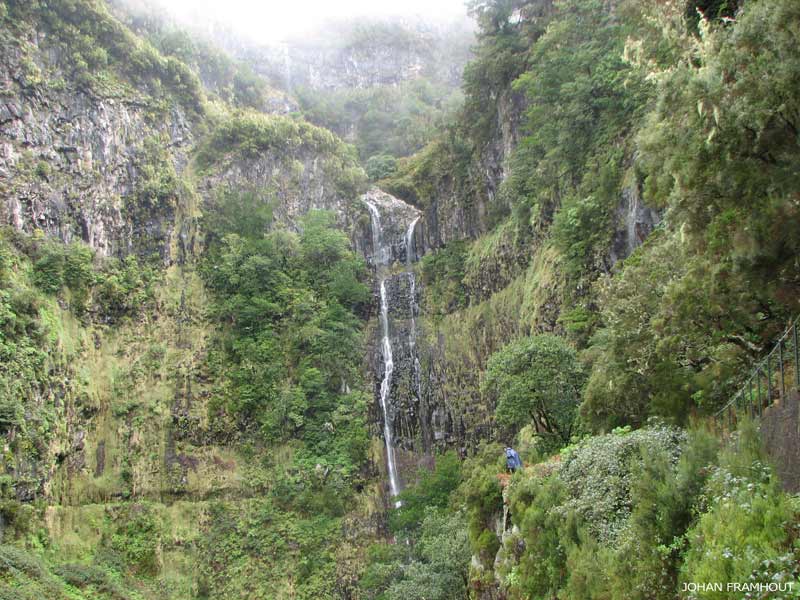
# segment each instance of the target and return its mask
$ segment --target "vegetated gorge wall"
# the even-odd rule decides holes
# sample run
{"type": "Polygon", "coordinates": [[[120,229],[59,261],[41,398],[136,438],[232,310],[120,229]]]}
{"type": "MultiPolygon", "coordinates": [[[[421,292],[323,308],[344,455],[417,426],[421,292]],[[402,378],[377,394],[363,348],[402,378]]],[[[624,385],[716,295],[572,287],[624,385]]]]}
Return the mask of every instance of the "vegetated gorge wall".
{"type": "MultiPolygon", "coordinates": [[[[415,317],[415,358],[419,363],[419,384],[415,390],[411,358],[395,358],[391,402],[394,406],[393,441],[397,444],[401,475],[409,477],[420,456],[437,450],[456,449],[461,455],[471,452],[481,440],[494,439],[493,409],[480,394],[480,376],[491,354],[512,339],[535,332],[559,330],[560,288],[562,282],[557,271],[558,256],[544,238],[535,235],[528,245],[521,248],[514,244],[512,230],[491,225],[491,212],[506,208],[500,189],[509,172],[511,156],[519,140],[526,99],[521,95],[506,89],[499,94],[492,136],[471,161],[469,176],[473,186],[467,198],[456,173],[437,181],[432,196],[426,199],[412,236],[416,259],[438,251],[453,242],[478,240],[484,249],[473,249],[468,275],[463,282],[469,299],[467,305],[443,316],[426,314],[426,289],[418,276],[413,286],[414,302],[409,302],[409,277],[397,275],[390,288],[390,306],[403,307],[414,305],[420,307],[415,317]]],[[[606,271],[637,248],[661,220],[658,212],[642,204],[640,187],[633,182],[620,190],[614,235],[599,268],[606,271]]],[[[396,316],[395,326],[399,340],[408,338],[407,329],[411,320],[408,313],[396,316]]],[[[373,336],[376,346],[372,353],[376,390],[381,378],[377,336],[373,336]]],[[[399,342],[401,353],[410,344],[399,342]]]]}
{"type": "MultiPolygon", "coordinates": [[[[177,98],[151,98],[147,90],[126,84],[102,90],[72,80],[68,59],[45,31],[33,30],[4,49],[0,65],[0,225],[69,242],[82,239],[103,257],[139,256],[143,262],[154,262],[161,271],[154,308],[131,323],[80,323],[65,310],[60,354],[49,358],[60,385],[39,391],[34,401],[53,410],[53,419],[41,448],[4,455],[4,471],[14,478],[16,494],[20,500],[42,499],[53,505],[85,505],[129,497],[157,500],[179,499],[238,498],[256,493],[234,449],[236,440],[225,437],[209,422],[207,407],[215,392],[204,365],[213,326],[207,319],[207,297],[195,265],[202,243],[200,220],[203,208],[227,191],[250,191],[273,202],[276,221],[294,228],[299,217],[312,208],[333,210],[343,228],[351,228],[365,211],[356,194],[345,196],[335,180],[351,159],[327,156],[309,146],[245,156],[235,150],[217,157],[213,165],[199,170],[192,159],[206,127],[203,115],[191,114],[177,98]]],[[[49,523],[58,529],[60,518],[54,513],[49,523]]]]}
{"type": "MultiPolygon", "coordinates": [[[[71,82],[58,48],[41,32],[33,32],[9,48],[0,62],[0,184],[3,190],[2,221],[30,234],[38,230],[67,242],[82,239],[104,256],[156,256],[166,272],[155,315],[121,330],[96,328],[78,340],[73,362],[62,365],[64,389],[48,391],[39,401],[56,403],[64,425],[54,434],[44,457],[35,463],[18,457],[13,470],[29,483],[18,488],[25,497],[44,496],[65,504],[103,501],[121,495],[130,482],[137,495],[151,498],[246,494],[242,469],[207,419],[206,407],[214,391],[202,367],[210,328],[204,318],[205,296],[192,264],[201,240],[198,222],[204,204],[227,192],[250,192],[273,202],[276,221],[295,227],[299,217],[312,208],[332,209],[357,248],[376,267],[374,327],[367,362],[373,374],[375,401],[372,405],[375,434],[390,437],[402,481],[421,458],[437,449],[455,448],[463,453],[492,436],[491,409],[479,398],[479,375],[490,353],[509,339],[535,328],[554,329],[559,307],[553,293],[557,275],[549,271],[553,258],[545,249],[534,247],[529,268],[501,237],[470,283],[471,305],[434,322],[424,311],[424,289],[418,277],[416,260],[456,240],[475,240],[489,232],[491,211],[504,201],[497,195],[518,139],[525,98],[507,89],[499,94],[493,134],[470,167],[474,193],[465,198],[455,172],[440,182],[423,211],[374,189],[361,198],[343,193],[335,180],[338,172],[312,147],[242,156],[233,149],[199,172],[192,160],[199,117],[178,101],[154,101],[146,91],[129,86],[103,89],[71,82]],[[374,225],[365,201],[373,202],[381,215],[387,259],[376,264],[374,225]],[[384,284],[393,366],[388,380],[381,319],[381,280],[384,284]],[[161,197],[148,184],[163,171],[172,172],[177,182],[161,197]],[[157,409],[143,411],[143,396],[157,409]],[[381,403],[384,380],[388,389],[381,403]]],[[[383,82],[383,72],[413,77],[426,57],[403,54],[375,62],[356,60],[357,47],[334,56],[335,83],[308,76],[314,85],[368,85],[383,82]]],[[[658,216],[643,205],[634,186],[621,191],[618,230],[608,258],[611,263],[629,254],[651,230],[658,216]]]]}
{"type": "Polygon", "coordinates": [[[147,147],[148,141],[168,149],[176,170],[182,173],[188,161],[187,153],[193,142],[193,135],[184,109],[177,102],[165,110],[157,110],[143,94],[101,96],[92,90],[66,87],[58,62],[64,59],[56,47],[48,46],[46,37],[34,32],[23,44],[6,47],[0,65],[0,135],[0,174],[4,203],[4,221],[23,231],[41,230],[66,242],[81,238],[104,255],[122,255],[132,252],[158,252],[166,262],[170,256],[169,243],[176,220],[175,201],[140,207],[135,201],[144,166],[152,149],[147,147]]]}

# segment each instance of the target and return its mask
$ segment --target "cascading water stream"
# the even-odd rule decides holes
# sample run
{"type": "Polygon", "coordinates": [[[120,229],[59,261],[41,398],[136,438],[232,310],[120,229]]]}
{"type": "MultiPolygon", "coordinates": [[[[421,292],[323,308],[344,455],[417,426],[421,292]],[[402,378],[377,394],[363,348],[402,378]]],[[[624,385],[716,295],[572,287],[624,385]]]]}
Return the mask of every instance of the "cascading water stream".
{"type": "Polygon", "coordinates": [[[290,93],[292,92],[292,75],[290,51],[289,45],[286,43],[282,43],[282,53],[284,72],[285,83],[286,91],[290,93]]]}
{"type": "MultiPolygon", "coordinates": [[[[389,413],[389,398],[392,374],[394,367],[391,343],[389,335],[388,316],[388,303],[385,283],[385,279],[381,279],[380,284],[381,312],[381,323],[383,336],[382,345],[384,364],[384,375],[381,383],[380,396],[384,419],[384,431],[387,459],[387,466],[389,475],[391,495],[395,498],[399,493],[399,487],[392,431],[389,413]]],[[[401,503],[395,501],[395,507],[399,507],[401,503]]]]}
{"type": "Polygon", "coordinates": [[[413,249],[415,226],[421,217],[416,217],[410,224],[405,236],[406,263],[409,280],[410,294],[410,308],[411,325],[409,333],[409,337],[410,355],[413,362],[413,379],[418,401],[422,400],[421,385],[421,369],[419,360],[416,349],[417,328],[416,323],[416,314],[418,310],[416,299],[416,282],[412,264],[416,258],[413,249]]]}
{"type": "MultiPolygon", "coordinates": [[[[384,366],[384,372],[380,390],[380,404],[383,414],[385,445],[391,495],[395,498],[399,493],[399,485],[393,440],[392,425],[389,407],[389,398],[391,387],[391,379],[394,367],[392,349],[389,328],[389,311],[385,272],[389,255],[384,245],[380,218],[380,214],[375,204],[365,201],[371,215],[373,246],[373,259],[379,279],[380,295],[380,321],[382,332],[382,350],[384,366]]],[[[399,500],[394,507],[401,506],[399,500]]]]}

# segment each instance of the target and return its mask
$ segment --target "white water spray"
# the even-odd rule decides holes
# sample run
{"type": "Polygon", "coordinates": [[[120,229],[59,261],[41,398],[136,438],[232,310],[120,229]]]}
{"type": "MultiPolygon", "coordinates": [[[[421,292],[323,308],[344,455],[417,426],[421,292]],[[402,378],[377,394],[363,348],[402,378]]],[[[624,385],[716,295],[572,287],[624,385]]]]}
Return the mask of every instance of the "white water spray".
{"type": "MultiPolygon", "coordinates": [[[[395,498],[399,493],[400,486],[398,477],[393,439],[392,424],[389,408],[389,399],[391,388],[391,379],[394,367],[391,341],[389,331],[388,300],[384,270],[389,257],[388,249],[384,245],[380,218],[380,214],[375,204],[364,200],[371,214],[373,246],[373,260],[380,279],[380,321],[382,332],[382,350],[384,366],[384,372],[380,390],[380,403],[383,414],[385,445],[391,495],[395,498]]],[[[394,507],[399,507],[401,503],[397,500],[394,507]]]]}
{"type": "Polygon", "coordinates": [[[416,315],[418,308],[416,300],[416,282],[412,264],[416,256],[413,245],[416,225],[421,217],[417,217],[410,224],[405,236],[406,263],[409,280],[410,294],[410,306],[409,306],[411,321],[409,336],[410,355],[413,362],[413,379],[418,401],[422,401],[421,378],[421,368],[416,349],[417,328],[416,323],[416,315]]]}

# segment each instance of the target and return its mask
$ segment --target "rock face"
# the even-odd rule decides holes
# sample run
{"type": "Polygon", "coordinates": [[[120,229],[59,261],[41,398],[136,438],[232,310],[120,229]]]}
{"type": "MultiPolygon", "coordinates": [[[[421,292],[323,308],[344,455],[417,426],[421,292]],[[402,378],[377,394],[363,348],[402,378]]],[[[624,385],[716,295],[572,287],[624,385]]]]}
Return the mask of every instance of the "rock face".
{"type": "Polygon", "coordinates": [[[302,38],[291,39],[282,44],[260,47],[248,47],[235,40],[230,40],[227,45],[230,51],[253,66],[254,70],[286,90],[302,87],[318,90],[329,90],[349,88],[360,89],[382,85],[396,85],[402,82],[424,77],[451,86],[459,86],[473,38],[470,24],[466,20],[456,25],[440,26],[410,19],[398,20],[327,23],[323,31],[313,32],[302,38]]]}
{"type": "MultiPolygon", "coordinates": [[[[524,96],[511,90],[499,91],[495,111],[495,117],[491,133],[478,149],[476,155],[463,173],[457,172],[454,163],[443,177],[435,181],[433,194],[425,202],[424,217],[420,225],[421,244],[426,252],[437,249],[454,240],[475,239],[489,230],[491,223],[490,215],[493,211],[507,210],[506,202],[498,192],[509,171],[509,160],[519,140],[521,123],[526,105],[524,96]]],[[[449,156],[446,160],[455,162],[455,157],[449,156]]]]}
{"type": "Polygon", "coordinates": [[[252,193],[255,201],[269,202],[273,209],[273,216],[277,224],[297,229],[301,217],[312,210],[327,210],[333,212],[342,228],[349,231],[355,225],[355,219],[361,211],[354,192],[350,197],[335,184],[338,157],[323,155],[313,149],[303,149],[291,157],[277,152],[265,153],[256,158],[235,158],[221,161],[201,181],[198,190],[206,203],[213,202],[222,193],[252,193]]]}
{"type": "Polygon", "coordinates": [[[639,246],[643,243],[646,238],[661,221],[661,217],[657,211],[643,204],[638,186],[626,186],[622,191],[621,201],[616,211],[617,225],[612,245],[609,251],[609,261],[612,266],[629,255],[639,246]]]}
{"type": "MultiPolygon", "coordinates": [[[[213,385],[205,371],[207,343],[214,326],[207,314],[209,299],[195,267],[200,247],[200,214],[225,193],[252,191],[271,202],[276,225],[298,228],[303,215],[313,209],[331,210],[359,247],[368,247],[368,225],[358,221],[367,212],[357,198],[365,175],[334,134],[304,125],[316,142],[265,147],[254,157],[235,152],[222,153],[212,166],[200,171],[195,158],[215,122],[201,110],[192,112],[177,96],[155,96],[145,87],[114,72],[106,89],[77,80],[68,66],[69,54],[39,20],[2,32],[7,45],[0,60],[0,224],[68,242],[83,240],[103,256],[122,257],[132,254],[161,268],[158,273],[157,302],[132,323],[94,323],[89,316],[77,323],[66,308],[54,309],[54,319],[62,319],[68,342],[48,359],[54,383],[32,391],[34,405],[52,410],[53,425],[34,458],[24,449],[6,454],[2,472],[13,475],[19,500],[38,498],[67,505],[118,500],[127,489],[138,499],[204,498],[208,494],[242,494],[242,485],[229,445],[207,421],[213,385]]],[[[267,124],[295,122],[287,117],[261,115],[267,124]]]]}
{"type": "Polygon", "coordinates": [[[183,109],[177,104],[160,111],[136,94],[103,97],[84,89],[65,86],[57,49],[49,46],[46,35],[32,35],[24,44],[5,48],[0,64],[0,186],[3,198],[0,208],[0,221],[27,232],[39,229],[66,242],[81,239],[104,255],[123,255],[133,252],[156,252],[167,261],[177,199],[172,193],[159,198],[141,189],[148,163],[165,160],[171,169],[180,173],[186,165],[188,149],[193,140],[190,124],[183,109]],[[37,76],[31,74],[31,54],[36,62],[37,76]],[[48,82],[61,81],[61,87],[48,82]]]}
{"type": "Polygon", "coordinates": [[[370,212],[371,240],[369,251],[369,262],[374,269],[377,304],[379,308],[378,325],[369,362],[374,378],[378,411],[377,420],[381,420],[385,446],[386,466],[391,496],[396,496],[402,486],[397,457],[397,444],[410,450],[424,421],[418,418],[422,401],[421,395],[419,362],[416,349],[418,307],[416,277],[412,269],[414,230],[419,218],[418,211],[403,201],[373,188],[361,198],[370,212]],[[405,265],[405,269],[398,272],[405,265]]]}

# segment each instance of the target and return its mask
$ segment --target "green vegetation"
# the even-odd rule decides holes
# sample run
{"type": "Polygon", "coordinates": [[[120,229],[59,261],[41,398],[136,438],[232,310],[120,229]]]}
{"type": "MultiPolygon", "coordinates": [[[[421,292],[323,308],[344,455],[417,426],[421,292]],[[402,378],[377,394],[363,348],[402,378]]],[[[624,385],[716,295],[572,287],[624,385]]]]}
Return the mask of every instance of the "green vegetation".
{"type": "Polygon", "coordinates": [[[415,484],[405,489],[400,496],[402,506],[390,514],[389,525],[398,540],[396,544],[376,544],[369,549],[366,568],[358,585],[366,597],[384,600],[401,600],[407,598],[422,600],[453,600],[464,598],[467,591],[467,571],[470,555],[466,521],[463,507],[458,506],[459,487],[462,483],[461,462],[453,451],[437,457],[433,470],[420,469],[415,484]]]}
{"type": "MultiPolygon", "coordinates": [[[[381,86],[330,91],[323,94],[318,91],[300,89],[296,91],[304,114],[308,119],[343,136],[347,136],[352,128],[355,132],[354,143],[362,160],[368,161],[379,156],[403,157],[414,153],[426,144],[460,103],[459,93],[445,85],[432,82],[426,79],[405,82],[397,86],[381,86]]],[[[380,179],[389,173],[378,173],[374,179],[380,179]]]]}
{"type": "Polygon", "coordinates": [[[423,257],[421,263],[422,280],[427,288],[425,299],[427,313],[433,315],[447,313],[466,306],[466,291],[463,284],[466,256],[466,244],[462,241],[456,241],[449,244],[435,253],[423,257]]]}
{"type": "MultiPolygon", "coordinates": [[[[48,460],[48,445],[59,426],[60,418],[57,405],[41,402],[52,394],[70,394],[69,376],[79,340],[74,339],[70,319],[78,316],[84,323],[109,324],[139,316],[144,309],[152,306],[155,274],[151,269],[141,267],[133,255],[124,261],[96,258],[91,250],[81,243],[66,245],[37,236],[30,237],[5,229],[0,234],[0,359],[0,426],[10,440],[7,452],[9,458],[48,460]]],[[[33,473],[29,478],[17,472],[12,462],[5,462],[4,474],[17,476],[12,489],[5,489],[5,496],[36,494],[39,482],[33,473]]]]}
{"type": "Polygon", "coordinates": [[[284,166],[302,171],[305,167],[301,161],[311,155],[323,158],[323,169],[326,175],[336,183],[337,191],[345,198],[352,198],[362,191],[366,181],[365,175],[357,160],[354,150],[328,130],[312,125],[305,121],[284,116],[268,115],[248,110],[225,111],[214,117],[210,132],[196,153],[197,165],[206,172],[216,165],[224,164],[233,158],[252,160],[269,153],[286,161],[284,166]],[[294,165],[289,161],[290,157],[295,159],[294,165]]]}
{"type": "Polygon", "coordinates": [[[521,339],[506,346],[492,355],[487,366],[485,378],[482,383],[484,390],[496,397],[496,419],[502,425],[518,430],[532,422],[536,430],[546,436],[554,436],[562,442],[570,441],[584,378],[574,350],[562,338],[551,335],[538,335],[521,339]]]}
{"type": "Polygon", "coordinates": [[[365,485],[365,468],[369,443],[361,369],[363,324],[359,317],[369,299],[364,260],[355,256],[345,235],[335,228],[331,214],[313,211],[302,220],[300,235],[279,228],[268,232],[260,226],[270,225],[268,204],[255,222],[252,212],[225,209],[240,206],[241,198],[228,196],[209,213],[209,222],[220,225],[219,238],[211,238],[203,266],[204,277],[213,296],[211,315],[221,326],[209,357],[209,366],[218,384],[217,399],[208,407],[218,435],[260,448],[289,444],[291,458],[287,464],[276,464],[271,457],[258,453],[269,494],[265,502],[253,504],[245,515],[235,516],[233,507],[221,505],[212,510],[211,529],[203,560],[209,565],[224,563],[226,568],[208,568],[204,575],[208,594],[235,597],[293,586],[296,597],[332,597],[335,584],[333,550],[339,541],[340,520],[349,510],[356,488],[365,485]],[[297,544],[294,551],[285,552],[286,544],[297,544]]]}
{"type": "Polygon", "coordinates": [[[110,14],[106,5],[100,0],[60,0],[56,2],[8,0],[3,5],[6,9],[2,25],[12,30],[26,26],[43,27],[54,36],[52,40],[60,54],[58,63],[79,86],[86,87],[101,95],[114,95],[135,85],[144,92],[149,101],[162,101],[166,93],[171,95],[192,115],[202,115],[204,99],[199,79],[184,63],[173,57],[164,57],[151,45],[136,36],[110,14]]]}
{"type": "MultiPolygon", "coordinates": [[[[150,119],[180,109],[190,115],[192,151],[174,150],[164,132],[119,139],[134,185],[107,204],[128,228],[132,245],[104,258],[80,242],[64,243],[7,229],[0,230],[0,429],[4,446],[0,476],[0,596],[12,598],[342,598],[445,600],[484,596],[517,599],[673,600],[688,582],[796,582],[800,574],[800,509],[796,497],[783,492],[751,422],[723,440],[704,429],[705,418],[730,398],[740,376],[800,308],[798,174],[800,8],[794,0],[670,1],[651,7],[634,0],[473,0],[469,6],[481,29],[475,56],[465,73],[463,106],[453,111],[457,95],[429,81],[320,95],[299,91],[305,115],[336,131],[355,124],[354,147],[300,117],[262,114],[271,92],[250,70],[181,32],[144,25],[149,41],[136,37],[99,0],[5,1],[0,3],[3,42],[20,54],[13,84],[31,94],[79,89],[91,101],[146,107],[150,119]],[[402,451],[402,505],[387,511],[379,480],[380,440],[372,438],[364,356],[373,330],[369,273],[348,235],[359,232],[358,213],[295,210],[330,199],[338,208],[357,199],[368,179],[436,215],[446,244],[422,258],[418,350],[429,408],[446,406],[454,422],[441,443],[460,446],[423,459],[402,451]],[[662,223],[652,234],[626,222],[638,201],[661,211],[662,223]],[[514,474],[505,473],[501,442],[515,445],[528,463],[514,474]],[[612,265],[622,232],[648,239],[629,256],[612,265]],[[408,476],[414,458],[429,465],[408,476]]],[[[58,195],[66,178],[101,175],[90,159],[64,167],[38,148],[15,149],[5,158],[30,188],[10,210],[37,213],[37,185],[58,195]]],[[[354,49],[414,43],[401,29],[363,29],[350,38],[354,49]]],[[[69,240],[76,223],[54,223],[46,210],[42,221],[69,240]]],[[[82,196],[64,190],[62,202],[80,205],[82,196]]]]}
{"type": "MultiPolygon", "coordinates": [[[[777,490],[771,470],[764,466],[755,432],[747,429],[733,445],[718,453],[718,441],[702,430],[683,431],[654,425],[634,432],[623,431],[588,439],[513,478],[508,493],[511,505],[511,518],[520,531],[507,534],[498,565],[501,588],[512,598],[548,598],[564,596],[577,599],[600,598],[674,598],[681,581],[770,581],[791,581],[799,549],[793,536],[800,515],[788,496],[777,490]],[[708,536],[710,527],[728,529],[733,537],[716,546],[716,540],[726,537],[719,530],[708,536]],[[738,521],[734,524],[718,513],[725,510],[738,521]],[[740,489],[738,499],[747,501],[735,502],[733,489],[740,489]]],[[[491,484],[487,470],[484,493],[473,493],[467,502],[476,512],[487,499],[495,503],[500,486],[491,484]]],[[[472,535],[474,553],[486,546],[482,538],[497,539],[488,525],[479,536],[472,535]]]]}
{"type": "Polygon", "coordinates": [[[149,40],[163,55],[176,58],[196,72],[207,91],[214,94],[216,98],[232,106],[253,108],[259,110],[263,109],[275,92],[269,89],[265,81],[253,72],[249,66],[234,60],[210,43],[192,36],[185,31],[163,27],[154,27],[148,36],[149,40]]]}
{"type": "Polygon", "coordinates": [[[692,404],[707,412],[721,406],[732,389],[722,384],[742,369],[741,365],[759,355],[797,308],[797,211],[792,207],[797,190],[797,178],[790,172],[798,161],[796,100],[788,92],[794,84],[792,65],[800,64],[796,51],[796,37],[787,33],[800,22],[800,15],[793,3],[749,2],[732,26],[720,26],[704,21],[698,35],[678,29],[673,20],[659,42],[644,40],[638,50],[642,69],[649,68],[658,82],[659,101],[639,135],[647,201],[668,208],[669,231],[642,248],[636,258],[626,262],[621,274],[603,285],[603,328],[592,345],[598,362],[587,390],[586,416],[592,425],[600,428],[611,422],[639,422],[648,414],[683,415],[692,404]],[[691,52],[697,57],[695,62],[666,60],[680,52],[691,52]],[[660,297],[650,296],[654,288],[632,280],[639,275],[656,284],[660,297]],[[634,328],[650,332],[650,340],[635,340],[634,328]],[[780,69],[764,68],[776,56],[781,56],[780,69]]]}

